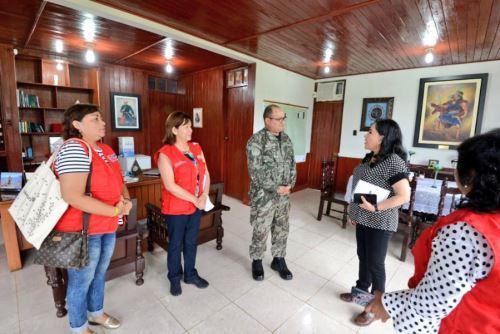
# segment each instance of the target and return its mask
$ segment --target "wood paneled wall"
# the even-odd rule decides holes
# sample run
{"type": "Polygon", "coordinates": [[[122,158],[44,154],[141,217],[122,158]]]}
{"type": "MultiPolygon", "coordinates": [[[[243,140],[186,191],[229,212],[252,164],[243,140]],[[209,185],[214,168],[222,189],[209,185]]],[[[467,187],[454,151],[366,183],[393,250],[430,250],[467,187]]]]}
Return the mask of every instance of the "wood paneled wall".
{"type": "Polygon", "coordinates": [[[118,137],[125,136],[130,136],[134,137],[135,153],[148,154],[150,151],[150,131],[149,127],[151,123],[149,112],[147,77],[143,71],[126,67],[113,65],[104,65],[100,67],[100,83],[99,87],[100,91],[100,108],[106,122],[106,135],[103,141],[117,151],[118,147],[118,137]],[[110,92],[128,93],[137,94],[141,96],[140,114],[142,118],[142,131],[116,131],[112,132],[111,123],[112,119],[110,97],[110,92]]]}
{"type": "Polygon", "coordinates": [[[340,193],[344,193],[346,189],[349,177],[352,175],[354,168],[360,164],[362,159],[361,158],[339,157],[338,160],[338,164],[336,178],[335,191],[340,193]]]}
{"type": "MultiPolygon", "coordinates": [[[[180,97],[179,95],[175,94],[157,91],[149,91],[147,95],[146,95],[149,101],[149,120],[148,133],[150,141],[149,150],[146,154],[152,157],[162,145],[162,141],[165,131],[165,120],[169,114],[177,109],[177,102],[180,97]]],[[[151,164],[154,164],[153,160],[151,164]]]]}
{"type": "Polygon", "coordinates": [[[223,71],[220,67],[199,72],[180,78],[178,83],[181,90],[185,92],[185,95],[179,95],[177,101],[177,110],[183,111],[192,116],[193,108],[203,108],[203,121],[202,128],[193,128],[193,141],[199,142],[202,147],[208,166],[212,182],[223,182],[223,164],[224,138],[223,97],[223,71]]]}
{"type": "Polygon", "coordinates": [[[10,171],[22,171],[23,169],[21,153],[18,148],[21,147],[21,139],[18,134],[19,116],[17,112],[13,111],[17,109],[16,90],[16,78],[14,57],[12,47],[0,44],[0,106],[1,118],[3,125],[3,136],[5,143],[5,151],[6,161],[2,159],[2,167],[10,171]]]}

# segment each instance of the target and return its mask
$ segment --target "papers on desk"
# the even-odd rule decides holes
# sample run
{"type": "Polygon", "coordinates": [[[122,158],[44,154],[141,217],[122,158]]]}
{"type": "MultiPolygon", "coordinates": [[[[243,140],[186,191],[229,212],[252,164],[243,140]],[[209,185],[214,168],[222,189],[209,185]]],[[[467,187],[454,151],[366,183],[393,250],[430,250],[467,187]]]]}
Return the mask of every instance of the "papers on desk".
{"type": "Polygon", "coordinates": [[[352,193],[372,194],[376,194],[377,196],[377,203],[379,203],[383,201],[389,197],[390,191],[381,187],[375,185],[365,181],[361,180],[359,180],[355,187],[354,192],[352,193]]]}
{"type": "Polygon", "coordinates": [[[160,176],[160,173],[158,168],[156,168],[154,169],[144,170],[143,173],[144,176],[160,176]]]}

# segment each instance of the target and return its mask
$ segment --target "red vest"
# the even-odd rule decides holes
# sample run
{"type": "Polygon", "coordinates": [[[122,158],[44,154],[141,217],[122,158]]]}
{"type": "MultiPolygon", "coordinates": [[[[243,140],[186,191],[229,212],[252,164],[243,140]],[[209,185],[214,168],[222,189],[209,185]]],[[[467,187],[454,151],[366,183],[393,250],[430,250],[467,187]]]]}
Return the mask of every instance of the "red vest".
{"type": "Polygon", "coordinates": [[[487,240],[493,251],[494,259],[493,267],[486,278],[477,282],[473,289],[464,295],[457,307],[446,317],[441,322],[439,334],[451,333],[456,334],[479,334],[500,333],[500,297],[499,293],[500,283],[500,261],[496,261],[500,252],[500,213],[478,213],[465,209],[461,209],[441,219],[433,226],[425,230],[417,241],[412,251],[415,263],[415,275],[408,281],[409,288],[415,288],[424,276],[429,262],[432,250],[432,241],[441,227],[458,222],[466,222],[480,232],[487,240]]]}
{"type": "MultiPolygon", "coordinates": [[[[193,163],[186,155],[174,145],[163,145],[153,158],[158,165],[159,154],[161,153],[168,157],[171,163],[173,170],[175,183],[189,192],[194,195],[198,182],[199,188],[198,194],[203,193],[203,184],[206,168],[206,164],[203,158],[202,149],[198,143],[190,142],[189,147],[196,160],[196,167],[193,163]],[[196,176],[199,172],[199,177],[196,176]]],[[[194,213],[196,209],[195,205],[190,202],[186,201],[175,196],[166,190],[162,181],[162,213],[172,215],[188,215],[194,213]]]]}
{"type": "MultiPolygon", "coordinates": [[[[99,143],[98,145],[109,162],[109,164],[104,161],[94,149],[92,149],[92,162],[91,183],[90,188],[92,197],[110,205],[115,205],[120,199],[124,185],[120,167],[117,157],[113,150],[107,145],[99,143]]],[[[113,233],[117,230],[118,222],[118,217],[103,216],[91,214],[89,222],[89,235],[109,233],[113,233]]],[[[70,206],[54,228],[59,231],[72,232],[81,230],[83,222],[82,211],[70,206]]],[[[86,152],[88,151],[87,145],[82,144],[86,152]]]]}

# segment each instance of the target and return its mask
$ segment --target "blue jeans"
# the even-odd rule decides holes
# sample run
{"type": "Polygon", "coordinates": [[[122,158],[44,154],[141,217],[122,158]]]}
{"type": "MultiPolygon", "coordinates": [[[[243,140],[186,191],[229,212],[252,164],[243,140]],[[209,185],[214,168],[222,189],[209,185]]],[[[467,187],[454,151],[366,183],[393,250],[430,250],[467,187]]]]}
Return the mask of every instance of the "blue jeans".
{"type": "Polygon", "coordinates": [[[184,258],[184,280],[189,281],[197,277],[197,272],[195,268],[196,255],[197,251],[197,242],[199,231],[201,215],[201,210],[197,209],[192,215],[165,215],[165,222],[167,226],[169,242],[167,259],[168,279],[172,282],[179,282],[183,273],[181,261],[181,250],[184,258]]]}
{"type": "Polygon", "coordinates": [[[68,269],[68,282],[66,298],[69,318],[70,327],[73,332],[80,332],[84,330],[88,327],[87,312],[93,316],[99,316],[103,314],[105,276],[115,247],[116,235],[115,233],[92,235],[88,237],[88,249],[89,263],[87,266],[77,269],[68,269]]]}
{"type": "Polygon", "coordinates": [[[357,254],[359,261],[359,278],[356,283],[357,288],[367,291],[371,287],[371,291],[379,290],[381,293],[385,292],[386,273],[385,272],[385,259],[387,252],[388,244],[393,232],[391,231],[371,228],[357,223],[356,228],[357,254]]]}

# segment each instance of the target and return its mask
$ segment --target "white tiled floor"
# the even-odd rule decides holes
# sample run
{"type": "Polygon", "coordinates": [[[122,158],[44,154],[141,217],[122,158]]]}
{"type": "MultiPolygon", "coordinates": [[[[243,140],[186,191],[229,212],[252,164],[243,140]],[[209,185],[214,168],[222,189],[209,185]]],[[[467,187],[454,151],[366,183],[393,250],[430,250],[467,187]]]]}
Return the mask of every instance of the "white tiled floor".
{"type": "MultiPolygon", "coordinates": [[[[349,226],[344,231],[337,220],[325,216],[320,223],[316,220],[319,192],[314,190],[305,190],[292,195],[291,225],[287,261],[294,276],[293,281],[284,281],[268,267],[272,259],[269,248],[265,260],[265,281],[256,283],[251,277],[251,265],[248,255],[248,246],[251,234],[249,222],[249,208],[236,200],[226,197],[222,200],[232,210],[223,214],[225,233],[222,251],[216,251],[214,241],[200,246],[198,250],[197,267],[200,274],[210,282],[209,288],[201,290],[189,285],[182,285],[183,295],[173,298],[169,293],[169,285],[166,279],[166,253],[158,246],[153,253],[145,254],[147,262],[144,286],[135,287],[133,273],[106,283],[106,311],[124,320],[123,325],[119,330],[109,331],[93,327],[99,333],[167,333],[171,334],[190,333],[253,333],[298,333],[302,334],[313,333],[394,333],[391,323],[375,323],[366,328],[360,328],[352,323],[353,316],[362,310],[359,306],[343,302],[338,298],[339,293],[347,291],[356,280],[358,264],[355,245],[354,228],[349,226]]],[[[30,263],[29,254],[21,271],[8,273],[3,246],[0,252],[0,333],[69,333],[66,317],[61,319],[56,318],[51,294],[41,267],[30,263]]],[[[396,234],[391,242],[386,262],[388,290],[403,289],[413,270],[411,253],[405,264],[398,260],[402,237],[396,234]]]]}

